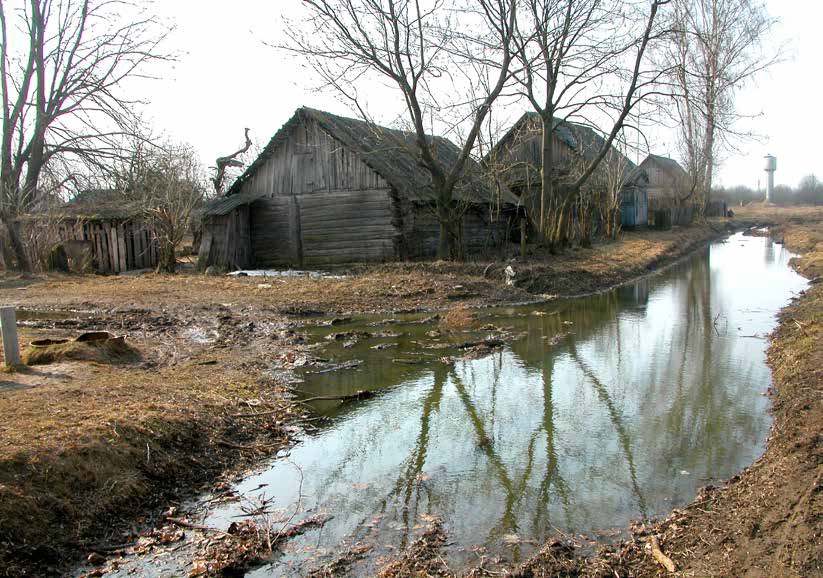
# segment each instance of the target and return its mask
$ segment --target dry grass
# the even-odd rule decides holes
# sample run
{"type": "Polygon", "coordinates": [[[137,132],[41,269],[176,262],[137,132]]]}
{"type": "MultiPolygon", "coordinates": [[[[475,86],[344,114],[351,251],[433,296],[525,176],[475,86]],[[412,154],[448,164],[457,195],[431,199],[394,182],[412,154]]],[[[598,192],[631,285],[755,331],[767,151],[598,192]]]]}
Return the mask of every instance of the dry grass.
{"type": "Polygon", "coordinates": [[[794,224],[823,222],[823,206],[802,206],[782,207],[774,205],[759,203],[751,203],[744,207],[733,207],[735,221],[749,221],[763,225],[793,223],[794,224]]]}
{"type": "Polygon", "coordinates": [[[78,361],[88,361],[103,364],[113,364],[135,362],[140,359],[139,352],[128,344],[124,340],[115,338],[88,342],[75,341],[59,342],[42,346],[31,346],[24,351],[21,357],[24,365],[45,365],[69,360],[78,361]]]}
{"type": "Polygon", "coordinates": [[[114,529],[172,495],[180,496],[239,460],[241,452],[220,446],[220,440],[253,445],[257,439],[284,440],[286,434],[271,424],[288,416],[289,406],[267,418],[238,420],[231,417],[249,401],[280,404],[281,390],[267,383],[260,383],[227,357],[218,357],[220,371],[196,363],[159,369],[130,366],[109,366],[75,362],[59,366],[63,380],[40,373],[39,386],[0,392],[0,526],[0,577],[47,573],[50,565],[58,569],[68,553],[77,556],[93,540],[105,539],[114,529]]]}
{"type": "Polygon", "coordinates": [[[465,330],[471,326],[475,319],[474,314],[466,307],[461,305],[451,309],[441,316],[440,323],[439,321],[440,326],[448,330],[465,330]]]}

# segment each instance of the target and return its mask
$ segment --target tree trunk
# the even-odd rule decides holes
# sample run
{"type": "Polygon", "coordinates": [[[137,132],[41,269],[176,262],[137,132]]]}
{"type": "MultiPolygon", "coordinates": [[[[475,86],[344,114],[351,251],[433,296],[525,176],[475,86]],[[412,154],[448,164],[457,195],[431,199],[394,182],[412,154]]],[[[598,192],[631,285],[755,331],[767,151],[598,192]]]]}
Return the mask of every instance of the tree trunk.
{"type": "Polygon", "coordinates": [[[174,244],[170,243],[167,241],[160,240],[159,260],[157,268],[157,271],[163,273],[175,273],[177,264],[174,244]]]}
{"type": "Polygon", "coordinates": [[[552,175],[553,169],[553,114],[543,114],[541,117],[542,124],[541,147],[541,190],[539,224],[538,228],[540,232],[541,236],[546,236],[550,226],[547,222],[547,218],[552,219],[552,208],[555,204],[552,175]]]}
{"type": "Polygon", "coordinates": [[[437,258],[443,260],[462,260],[464,255],[461,231],[461,216],[452,205],[451,192],[442,189],[437,196],[437,215],[439,226],[439,238],[438,243],[437,258]]]}
{"type": "Polygon", "coordinates": [[[13,266],[7,262],[6,264],[9,269],[13,268],[22,272],[31,272],[31,266],[20,235],[19,223],[12,217],[6,217],[2,220],[4,221],[11,251],[15,262],[13,266]]]}

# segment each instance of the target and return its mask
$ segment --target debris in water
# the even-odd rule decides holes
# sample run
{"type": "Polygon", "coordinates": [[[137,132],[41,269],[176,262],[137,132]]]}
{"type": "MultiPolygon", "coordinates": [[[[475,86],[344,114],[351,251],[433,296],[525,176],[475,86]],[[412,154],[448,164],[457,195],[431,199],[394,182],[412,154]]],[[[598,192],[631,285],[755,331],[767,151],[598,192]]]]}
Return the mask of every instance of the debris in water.
{"type": "Polygon", "coordinates": [[[318,374],[322,374],[345,369],[353,369],[359,367],[363,363],[362,360],[352,360],[341,364],[333,365],[324,369],[312,372],[318,374]]]}

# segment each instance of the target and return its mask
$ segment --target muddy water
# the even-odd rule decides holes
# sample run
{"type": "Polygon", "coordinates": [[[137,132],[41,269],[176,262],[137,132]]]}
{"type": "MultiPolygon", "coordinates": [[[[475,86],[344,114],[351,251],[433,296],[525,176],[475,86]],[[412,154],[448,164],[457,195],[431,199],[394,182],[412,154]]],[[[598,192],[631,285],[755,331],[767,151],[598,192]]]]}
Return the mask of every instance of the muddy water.
{"type": "Polygon", "coordinates": [[[302,575],[356,543],[372,545],[371,553],[353,569],[354,574],[370,575],[388,555],[409,544],[435,516],[441,518],[450,541],[444,554],[453,569],[472,567],[483,553],[517,563],[556,530],[611,539],[632,520],[659,515],[691,500],[699,487],[728,477],[751,463],[762,452],[770,423],[767,393],[771,375],[765,363],[766,334],[775,327],[775,315],[806,283],[787,266],[791,255],[768,239],[735,235],[663,273],[604,294],[528,308],[501,309],[482,314],[471,333],[437,335],[437,324],[419,324],[420,316],[387,320],[383,317],[357,318],[352,323],[313,330],[317,341],[331,333],[356,330],[384,336],[359,339],[355,344],[336,341],[319,354],[339,362],[362,360],[360,367],[318,374],[307,368],[298,387],[308,396],[344,394],[366,389],[378,392],[374,398],[350,404],[323,401],[315,406],[330,418],[283,458],[236,486],[243,501],[211,508],[204,522],[223,529],[256,504],[267,502],[268,520],[277,527],[320,513],[334,516],[321,528],[289,541],[285,553],[249,575],[302,575]],[[486,323],[526,335],[483,358],[444,363],[440,359],[457,351],[433,346],[476,339],[486,323]]]}

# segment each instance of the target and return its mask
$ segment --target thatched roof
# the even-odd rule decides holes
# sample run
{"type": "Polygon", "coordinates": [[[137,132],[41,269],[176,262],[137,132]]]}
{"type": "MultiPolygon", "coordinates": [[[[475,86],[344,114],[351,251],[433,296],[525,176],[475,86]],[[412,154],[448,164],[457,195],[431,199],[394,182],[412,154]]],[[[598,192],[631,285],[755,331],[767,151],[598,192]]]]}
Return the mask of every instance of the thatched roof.
{"type": "MultiPolygon", "coordinates": [[[[343,117],[310,108],[299,108],[293,116],[274,136],[258,157],[237,180],[226,195],[231,196],[239,193],[243,183],[253,175],[273,155],[280,144],[289,138],[292,131],[303,122],[314,121],[328,134],[347,148],[357,153],[363,162],[379,174],[402,196],[413,202],[429,203],[435,200],[430,174],[422,164],[415,134],[383,127],[361,120],[343,117]]],[[[464,177],[458,185],[460,197],[478,203],[501,202],[505,204],[517,204],[517,199],[503,185],[500,193],[487,180],[480,166],[472,158],[466,164],[464,177]]],[[[429,136],[438,159],[447,170],[453,166],[461,150],[453,143],[443,137],[429,136]]]]}
{"type": "MultiPolygon", "coordinates": [[[[560,141],[588,161],[594,159],[606,143],[606,139],[591,126],[558,118],[553,118],[553,131],[560,141]]],[[[498,142],[485,159],[492,159],[497,152],[517,139],[525,140],[539,135],[542,128],[542,121],[540,115],[532,110],[523,114],[498,142]]],[[[626,183],[633,183],[639,179],[647,178],[645,172],[616,148],[612,147],[613,155],[617,155],[621,163],[625,165],[626,183]]]]}
{"type": "Polygon", "coordinates": [[[97,188],[82,191],[53,212],[69,217],[97,220],[119,220],[132,218],[138,216],[141,212],[139,207],[125,197],[119,190],[107,188],[97,188]]]}

